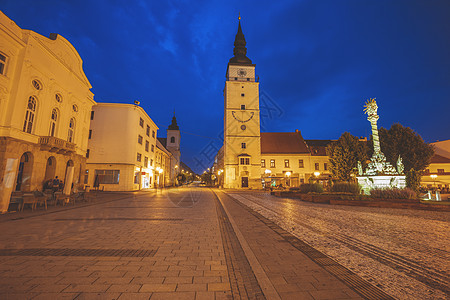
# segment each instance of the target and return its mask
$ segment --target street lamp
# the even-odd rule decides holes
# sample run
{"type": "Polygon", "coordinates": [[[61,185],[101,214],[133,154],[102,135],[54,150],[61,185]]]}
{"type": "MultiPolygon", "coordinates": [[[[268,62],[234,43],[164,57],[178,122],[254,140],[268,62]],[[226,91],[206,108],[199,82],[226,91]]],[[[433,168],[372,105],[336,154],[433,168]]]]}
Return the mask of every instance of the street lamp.
{"type": "Polygon", "coordinates": [[[429,176],[433,179],[434,183],[434,187],[436,187],[436,182],[435,182],[437,177],[439,176],[435,174],[433,174],[429,176]]]}

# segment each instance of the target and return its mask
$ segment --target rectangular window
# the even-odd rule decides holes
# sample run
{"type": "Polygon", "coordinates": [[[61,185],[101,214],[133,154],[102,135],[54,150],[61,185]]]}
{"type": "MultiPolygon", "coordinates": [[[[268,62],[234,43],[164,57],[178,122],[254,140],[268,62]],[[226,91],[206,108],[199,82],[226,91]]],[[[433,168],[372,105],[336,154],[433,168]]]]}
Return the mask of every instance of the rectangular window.
{"type": "Polygon", "coordinates": [[[245,105],[241,105],[241,110],[245,110],[246,108],[246,106],[245,105]]]}
{"type": "Polygon", "coordinates": [[[90,170],[86,169],[84,175],[84,184],[88,184],[89,175],[89,171],[90,170]]]}
{"type": "Polygon", "coordinates": [[[119,184],[120,170],[95,170],[95,176],[99,178],[99,183],[102,184],[119,184]]]}
{"type": "Polygon", "coordinates": [[[147,125],[146,130],[146,135],[149,136],[150,134],[150,126],[147,125]]]}
{"type": "Polygon", "coordinates": [[[155,131],[152,131],[152,138],[155,138],[155,131]]]}
{"type": "Polygon", "coordinates": [[[286,159],[284,161],[285,168],[289,168],[289,161],[290,160],[286,159]]]}
{"type": "Polygon", "coordinates": [[[153,159],[150,159],[150,166],[153,166],[153,159]]]}
{"type": "MultiPolygon", "coordinates": [[[[241,97],[244,97],[246,95],[243,93],[241,93],[241,97]]],[[[245,108],[244,107],[244,109],[245,109],[245,108]]]]}
{"type": "Polygon", "coordinates": [[[139,124],[143,129],[144,125],[144,120],[141,118],[140,117],[139,124]]]}
{"type": "Polygon", "coordinates": [[[152,143],[151,148],[151,152],[154,152],[154,145],[152,143]]]}
{"type": "Polygon", "coordinates": [[[327,170],[327,163],[324,163],[324,170],[327,170]]]}
{"type": "Polygon", "coordinates": [[[6,59],[6,55],[5,57],[4,55],[0,53],[0,74],[3,75],[5,74],[6,59]]]}
{"type": "Polygon", "coordinates": [[[241,156],[240,160],[240,164],[243,165],[249,165],[250,163],[250,158],[247,158],[249,157],[243,158],[241,156]]]}
{"type": "Polygon", "coordinates": [[[140,162],[141,162],[141,157],[143,156],[139,153],[137,153],[137,161],[140,162]]]}
{"type": "Polygon", "coordinates": [[[86,158],[89,158],[90,153],[90,149],[87,149],[86,154],[86,158]]]}
{"type": "Polygon", "coordinates": [[[241,147],[242,149],[246,149],[246,143],[241,143],[241,147]]]}
{"type": "Polygon", "coordinates": [[[138,143],[142,145],[143,141],[143,137],[139,135],[138,138],[138,143]]]}
{"type": "Polygon", "coordinates": [[[89,134],[88,139],[91,139],[92,135],[92,130],[89,130],[89,134]]]}
{"type": "Polygon", "coordinates": [[[148,157],[144,157],[144,167],[147,168],[148,168],[148,157]]]}
{"type": "Polygon", "coordinates": [[[266,159],[261,159],[261,167],[264,168],[266,167],[265,160],[266,159]]]}
{"type": "Polygon", "coordinates": [[[148,152],[149,150],[149,141],[146,141],[145,144],[145,151],[148,152]]]}
{"type": "Polygon", "coordinates": [[[272,159],[270,161],[270,168],[275,168],[275,161],[276,160],[272,159]]]}
{"type": "Polygon", "coordinates": [[[304,168],[304,163],[303,159],[299,159],[299,168],[304,168]]]}
{"type": "Polygon", "coordinates": [[[444,169],[437,169],[437,173],[440,174],[444,174],[444,172],[445,174],[444,169]]]}
{"type": "Polygon", "coordinates": [[[315,163],[315,170],[319,170],[319,163],[315,163]]]}
{"type": "Polygon", "coordinates": [[[94,118],[94,111],[91,111],[91,114],[90,119],[93,120],[94,118]]]}
{"type": "Polygon", "coordinates": [[[427,168],[424,172],[425,176],[426,175],[430,174],[430,170],[428,169],[427,168]]]}

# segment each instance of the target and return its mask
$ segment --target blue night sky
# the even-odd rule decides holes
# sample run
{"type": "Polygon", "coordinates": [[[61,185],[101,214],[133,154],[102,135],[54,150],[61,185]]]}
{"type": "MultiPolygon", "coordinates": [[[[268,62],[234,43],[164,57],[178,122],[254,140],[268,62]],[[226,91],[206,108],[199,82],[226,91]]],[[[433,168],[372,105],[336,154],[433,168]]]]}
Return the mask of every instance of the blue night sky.
{"type": "Polygon", "coordinates": [[[364,102],[369,98],[376,98],[379,106],[379,126],[387,128],[397,122],[412,128],[428,142],[450,139],[450,1],[425,0],[419,1],[375,0],[233,1],[122,1],[0,0],[0,9],[23,29],[30,29],[48,37],[50,33],[57,33],[68,39],[78,51],[97,102],[117,102],[132,103],[137,99],[160,128],[159,136],[165,136],[165,131],[171,120],[174,108],[182,134],[182,159],[196,171],[201,172],[209,165],[214,153],[221,144],[220,138],[223,127],[223,91],[228,60],[233,56],[233,45],[238,23],[238,11],[242,17],[241,23],[247,43],[247,55],[255,64],[260,80],[263,131],[276,132],[301,130],[304,139],[337,139],[345,130],[357,136],[370,136],[370,125],[363,113],[364,102]]]}

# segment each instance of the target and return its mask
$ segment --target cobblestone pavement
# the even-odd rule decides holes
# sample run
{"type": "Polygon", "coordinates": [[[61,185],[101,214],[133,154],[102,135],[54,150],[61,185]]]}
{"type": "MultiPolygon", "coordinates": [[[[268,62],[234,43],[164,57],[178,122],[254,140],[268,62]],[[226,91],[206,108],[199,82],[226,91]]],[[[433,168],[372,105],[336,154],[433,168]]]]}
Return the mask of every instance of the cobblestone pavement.
{"type": "Polygon", "coordinates": [[[263,192],[228,192],[227,194],[244,205],[272,221],[308,244],[396,298],[401,299],[449,299],[449,260],[448,246],[450,242],[449,236],[450,213],[444,212],[397,209],[338,206],[309,203],[297,200],[273,197],[263,192]]]}
{"type": "Polygon", "coordinates": [[[281,299],[362,299],[391,299],[376,287],[366,288],[373,293],[363,294],[360,287],[367,287],[367,283],[349,270],[339,265],[260,214],[241,204],[245,202],[256,204],[258,200],[267,201],[261,193],[228,193],[201,188],[181,188],[176,189],[131,193],[99,193],[94,201],[89,204],[52,208],[47,211],[42,210],[0,215],[0,299],[281,299]],[[345,277],[353,279],[354,286],[341,279],[345,277]]]}

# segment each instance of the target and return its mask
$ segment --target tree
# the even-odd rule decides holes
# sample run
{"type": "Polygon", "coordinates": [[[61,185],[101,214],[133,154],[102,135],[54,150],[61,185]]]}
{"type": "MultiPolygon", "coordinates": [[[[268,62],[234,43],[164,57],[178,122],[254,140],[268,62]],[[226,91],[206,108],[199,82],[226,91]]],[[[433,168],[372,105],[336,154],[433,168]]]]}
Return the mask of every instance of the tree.
{"type": "Polygon", "coordinates": [[[386,158],[394,167],[400,154],[403,162],[406,177],[407,187],[417,190],[421,180],[421,176],[423,172],[430,163],[431,159],[434,154],[434,147],[424,142],[420,135],[415,132],[409,127],[405,127],[398,123],[392,125],[390,129],[380,128],[379,133],[381,151],[385,154],[386,158]]]}
{"type": "Polygon", "coordinates": [[[357,162],[360,160],[364,167],[368,159],[366,143],[362,142],[356,137],[345,131],[337,141],[330,144],[327,148],[327,155],[329,156],[330,168],[333,178],[339,181],[351,181],[351,174],[354,174],[354,170],[357,166],[357,162]]]}

